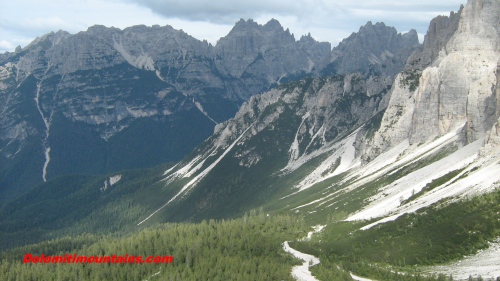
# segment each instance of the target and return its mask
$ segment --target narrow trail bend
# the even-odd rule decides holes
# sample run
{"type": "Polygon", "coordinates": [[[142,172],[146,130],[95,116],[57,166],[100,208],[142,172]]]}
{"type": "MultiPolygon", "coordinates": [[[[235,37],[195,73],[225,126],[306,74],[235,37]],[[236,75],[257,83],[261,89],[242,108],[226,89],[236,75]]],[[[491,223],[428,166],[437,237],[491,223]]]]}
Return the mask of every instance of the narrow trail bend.
{"type": "MultiPolygon", "coordinates": [[[[291,273],[293,278],[299,281],[320,281],[314,277],[310,272],[309,268],[315,265],[320,263],[320,261],[317,257],[297,251],[289,246],[288,241],[285,241],[283,244],[284,251],[290,253],[295,257],[304,261],[303,265],[294,266],[291,273]]],[[[313,226],[314,231],[309,232],[307,236],[302,240],[310,240],[313,234],[321,231],[325,226],[323,225],[313,226]]]]}

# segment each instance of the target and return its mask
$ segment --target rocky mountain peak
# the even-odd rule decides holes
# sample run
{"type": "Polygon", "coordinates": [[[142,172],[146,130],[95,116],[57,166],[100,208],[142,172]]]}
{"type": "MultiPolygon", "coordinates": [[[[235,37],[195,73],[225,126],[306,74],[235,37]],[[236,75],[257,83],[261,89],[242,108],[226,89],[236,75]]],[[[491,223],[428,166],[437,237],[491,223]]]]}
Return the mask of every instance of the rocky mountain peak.
{"type": "Polygon", "coordinates": [[[55,44],[53,45],[57,45],[61,40],[66,38],[70,36],[71,34],[69,32],[61,30],[60,30],[53,34],[52,41],[55,44]]]}
{"type": "Polygon", "coordinates": [[[447,49],[455,50],[474,51],[479,49],[495,51],[500,51],[500,2],[493,0],[470,0],[462,11],[463,16],[460,21],[457,29],[457,33],[448,44],[447,49]],[[472,38],[467,39],[466,36],[471,36],[472,38]]]}
{"type": "Polygon", "coordinates": [[[408,60],[407,68],[420,68],[420,69],[429,65],[436,59],[440,51],[444,48],[451,37],[457,30],[463,6],[462,5],[458,12],[451,12],[449,16],[443,16],[441,15],[431,20],[427,33],[424,38],[423,47],[412,54],[408,60]]]}
{"type": "Polygon", "coordinates": [[[312,37],[310,33],[309,33],[306,35],[301,36],[300,40],[298,41],[301,42],[316,42],[316,40],[312,37]]]}
{"type": "MultiPolygon", "coordinates": [[[[240,77],[246,73],[251,73],[257,71],[257,69],[267,69],[273,74],[262,77],[268,83],[273,83],[278,81],[288,69],[294,69],[298,72],[311,72],[312,68],[327,56],[328,50],[319,56],[308,56],[314,52],[305,53],[304,49],[296,41],[294,37],[288,30],[284,30],[280,23],[276,20],[272,19],[264,25],[260,25],[250,19],[248,21],[240,20],[231,31],[228,35],[220,39],[215,47],[215,51],[217,55],[224,59],[221,62],[224,67],[234,77],[240,77]]],[[[314,49],[321,44],[315,41],[307,47],[314,49]]],[[[322,53],[325,49],[321,47],[322,53]]]]}
{"type": "MultiPolygon", "coordinates": [[[[387,27],[384,22],[377,22],[374,24],[373,25],[372,21],[368,21],[365,25],[360,27],[359,29],[359,33],[362,34],[366,32],[371,32],[374,30],[385,30],[387,27]]],[[[395,28],[394,27],[390,27],[391,31],[394,30],[395,32],[395,28]]]]}
{"type": "Polygon", "coordinates": [[[471,0],[457,13],[451,13],[449,17],[440,16],[431,21],[423,50],[416,51],[408,61],[409,67],[397,76],[389,105],[382,121],[381,127],[374,139],[373,151],[380,152],[405,140],[412,144],[418,144],[456,131],[461,146],[483,139],[498,119],[500,113],[499,92],[500,54],[499,50],[500,38],[499,33],[500,3],[495,0],[471,0]]]}
{"type": "Polygon", "coordinates": [[[25,50],[31,48],[36,48],[36,46],[44,45],[43,46],[43,48],[48,48],[58,44],[62,40],[70,36],[71,34],[65,31],[60,30],[57,32],[51,32],[35,39],[23,49],[25,50]]]}
{"type": "Polygon", "coordinates": [[[264,29],[272,31],[282,31],[284,30],[282,26],[279,22],[279,21],[273,18],[267,22],[263,27],[264,29]]]}
{"type": "Polygon", "coordinates": [[[418,35],[416,30],[415,29],[411,29],[410,31],[404,34],[402,34],[403,39],[413,42],[415,41],[415,37],[418,41],[418,35]]]}
{"type": "Polygon", "coordinates": [[[280,22],[272,17],[266,24],[262,25],[259,24],[252,19],[247,19],[249,20],[240,19],[237,23],[236,21],[235,25],[229,34],[233,31],[251,30],[252,29],[256,30],[277,31],[282,31],[284,30],[280,22]]]}
{"type": "Polygon", "coordinates": [[[296,41],[295,40],[288,30],[285,31],[279,22],[275,19],[270,19],[265,25],[261,25],[249,18],[246,22],[244,19],[240,19],[235,25],[228,35],[220,39],[222,40],[226,38],[248,36],[270,36],[273,34],[278,34],[278,36],[288,35],[288,41],[293,40],[291,41],[296,41]]]}
{"type": "Polygon", "coordinates": [[[109,28],[103,25],[101,25],[95,24],[97,25],[90,26],[87,30],[86,32],[92,34],[97,33],[101,33],[106,32],[109,28]]]}
{"type": "Polygon", "coordinates": [[[389,49],[394,50],[398,48],[399,46],[408,45],[418,46],[418,37],[415,30],[410,30],[409,32],[402,34],[397,32],[397,30],[393,27],[387,26],[382,22],[378,22],[374,24],[370,21],[365,25],[360,27],[358,33],[354,33],[346,39],[344,39],[340,44],[349,44],[355,42],[359,43],[366,46],[372,45],[372,48],[376,48],[385,47],[386,44],[383,43],[387,41],[393,43],[389,45],[389,49]]]}
{"type": "Polygon", "coordinates": [[[253,29],[257,29],[259,28],[259,24],[251,19],[245,20],[242,18],[237,22],[236,22],[234,26],[228,35],[232,33],[247,31],[253,29]]]}
{"type": "Polygon", "coordinates": [[[401,60],[406,61],[406,58],[419,46],[418,37],[415,30],[409,32],[404,34],[398,33],[394,27],[388,27],[382,22],[374,24],[369,22],[361,27],[357,33],[353,33],[332,50],[330,64],[323,72],[324,75],[329,74],[343,74],[355,72],[361,72],[366,75],[372,74],[394,76],[403,68],[404,64],[401,60]]]}

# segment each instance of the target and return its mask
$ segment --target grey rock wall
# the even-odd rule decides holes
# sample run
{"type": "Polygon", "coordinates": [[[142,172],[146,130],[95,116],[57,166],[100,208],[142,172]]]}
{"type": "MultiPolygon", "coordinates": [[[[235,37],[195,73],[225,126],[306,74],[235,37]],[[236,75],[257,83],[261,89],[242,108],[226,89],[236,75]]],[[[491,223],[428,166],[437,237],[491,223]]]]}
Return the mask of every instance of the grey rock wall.
{"type": "Polygon", "coordinates": [[[499,45],[500,41],[499,32],[500,2],[491,0],[471,0],[458,14],[452,13],[448,19],[440,18],[431,23],[430,33],[425,39],[436,42],[424,43],[424,49],[410,59],[420,58],[425,66],[427,60],[434,58],[430,65],[422,69],[414,68],[408,69],[397,75],[388,108],[385,113],[380,129],[371,141],[369,148],[365,153],[365,160],[371,159],[380,153],[406,139],[412,144],[417,144],[451,132],[463,126],[462,144],[466,144],[481,138],[490,130],[499,117],[498,90],[499,65],[500,58],[499,45]],[[456,18],[459,14],[461,18],[455,28],[456,18]],[[450,38],[449,34],[452,29],[456,30],[450,38]],[[442,45],[441,49],[436,54],[436,48],[442,45]],[[442,30],[433,26],[442,26],[442,30]],[[435,38],[442,38],[438,43],[435,38]]]}
{"type": "Polygon", "coordinates": [[[325,68],[324,73],[336,73],[343,74],[355,72],[359,72],[370,75],[370,74],[388,76],[394,76],[401,71],[408,57],[414,50],[420,46],[416,31],[412,30],[405,34],[398,33],[394,27],[388,27],[383,23],[379,23],[373,24],[369,22],[360,28],[358,32],[353,34],[344,40],[336,47],[332,50],[331,55],[330,64],[325,68]]]}

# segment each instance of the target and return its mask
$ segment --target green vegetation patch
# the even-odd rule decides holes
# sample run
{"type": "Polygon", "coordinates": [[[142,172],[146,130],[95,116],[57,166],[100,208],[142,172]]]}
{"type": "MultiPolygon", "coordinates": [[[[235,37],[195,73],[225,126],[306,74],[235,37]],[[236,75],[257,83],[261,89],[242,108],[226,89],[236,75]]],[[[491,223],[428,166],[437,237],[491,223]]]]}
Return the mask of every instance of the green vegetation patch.
{"type": "Polygon", "coordinates": [[[452,179],[462,172],[465,168],[461,169],[460,169],[452,171],[443,176],[433,180],[424,187],[418,192],[413,194],[407,199],[401,202],[401,204],[405,204],[414,200],[426,193],[438,187],[447,183],[452,179]]]}
{"type": "MultiPolygon", "coordinates": [[[[464,256],[474,254],[479,250],[487,248],[489,242],[500,236],[500,222],[497,217],[500,212],[500,190],[495,192],[468,199],[448,203],[442,202],[414,213],[404,215],[396,220],[379,225],[365,231],[358,229],[368,222],[340,222],[328,225],[318,237],[309,242],[305,241],[295,243],[291,246],[308,253],[319,254],[321,261],[320,266],[327,268],[333,264],[341,264],[348,270],[379,280],[428,280],[414,278],[423,278],[418,272],[418,265],[436,265],[460,259],[464,256]],[[412,275],[414,279],[396,278],[390,274],[398,271],[403,271],[412,275]]],[[[436,276],[428,278],[439,278],[446,280],[441,277],[436,276]]]]}
{"type": "Polygon", "coordinates": [[[13,249],[0,253],[0,280],[171,280],[294,280],[291,275],[291,267],[300,263],[282,250],[282,243],[286,240],[296,239],[305,235],[307,228],[302,218],[287,216],[267,216],[263,213],[253,212],[236,220],[204,221],[198,224],[162,224],[142,230],[138,233],[121,238],[110,236],[99,236],[87,234],[72,238],[67,237],[13,249]],[[60,255],[76,253],[80,255],[94,256],[115,255],[165,256],[173,256],[173,263],[167,264],[22,264],[25,253],[36,255],[60,255]]]}
{"type": "Polygon", "coordinates": [[[401,77],[400,82],[403,86],[408,87],[411,92],[413,92],[417,89],[419,85],[419,81],[422,74],[422,71],[418,69],[407,69],[402,72],[402,76],[401,77]]]}

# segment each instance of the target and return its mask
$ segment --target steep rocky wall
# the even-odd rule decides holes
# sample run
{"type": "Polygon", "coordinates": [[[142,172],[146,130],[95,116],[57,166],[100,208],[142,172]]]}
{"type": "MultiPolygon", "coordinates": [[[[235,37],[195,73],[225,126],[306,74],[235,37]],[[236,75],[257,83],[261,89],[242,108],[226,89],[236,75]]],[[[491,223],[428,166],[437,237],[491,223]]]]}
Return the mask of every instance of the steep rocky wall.
{"type": "MultiPolygon", "coordinates": [[[[213,146],[205,150],[210,151],[215,147],[228,147],[242,132],[251,127],[249,133],[242,138],[242,142],[251,143],[260,138],[263,131],[271,131],[277,135],[268,138],[285,146],[291,144],[290,153],[290,159],[294,161],[297,157],[317,152],[322,147],[345,137],[355,129],[386,108],[389,96],[388,94],[392,80],[390,77],[372,77],[366,78],[358,73],[341,76],[337,76],[326,78],[307,79],[281,86],[261,95],[256,95],[242,105],[235,117],[217,126],[212,137],[213,146]],[[282,131],[289,131],[294,132],[285,138],[278,133],[282,131]]],[[[264,149],[261,147],[252,147],[247,149],[258,151],[264,149]]]]}
{"type": "Polygon", "coordinates": [[[412,53],[408,59],[407,64],[405,68],[422,69],[428,66],[435,61],[438,56],[440,51],[444,48],[450,39],[455,33],[457,31],[463,6],[461,6],[458,12],[451,12],[449,16],[439,16],[431,20],[421,48],[412,53]]]}
{"type": "Polygon", "coordinates": [[[403,34],[397,32],[395,28],[386,26],[384,23],[373,24],[369,22],[361,27],[358,32],[352,34],[331,51],[331,55],[330,64],[323,70],[323,74],[345,74],[355,72],[360,72],[365,74],[369,74],[389,76],[394,76],[401,71],[408,57],[414,50],[420,46],[417,34],[415,30],[411,30],[407,33],[403,34]]]}
{"type": "MultiPolygon", "coordinates": [[[[380,153],[406,139],[415,144],[421,143],[450,132],[465,124],[462,142],[466,144],[485,136],[486,132],[490,130],[498,117],[498,64],[500,60],[499,43],[499,28],[500,2],[491,0],[470,0],[461,12],[457,29],[429,66],[421,70],[417,67],[408,68],[397,76],[390,101],[379,130],[370,142],[364,156],[365,160],[369,160],[380,153]]],[[[429,29],[431,33],[426,39],[438,38],[443,31],[443,39],[447,37],[457,14],[452,13],[448,20],[441,19],[437,22],[447,22],[447,24],[437,25],[429,29]],[[438,26],[443,26],[444,30],[439,30],[438,26]]],[[[420,54],[420,61],[426,60],[435,56],[435,48],[441,44],[437,42],[424,44],[424,49],[420,54]]],[[[415,54],[412,59],[419,61],[415,54]]]]}

